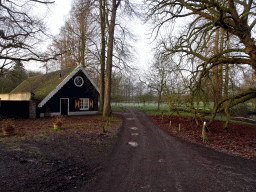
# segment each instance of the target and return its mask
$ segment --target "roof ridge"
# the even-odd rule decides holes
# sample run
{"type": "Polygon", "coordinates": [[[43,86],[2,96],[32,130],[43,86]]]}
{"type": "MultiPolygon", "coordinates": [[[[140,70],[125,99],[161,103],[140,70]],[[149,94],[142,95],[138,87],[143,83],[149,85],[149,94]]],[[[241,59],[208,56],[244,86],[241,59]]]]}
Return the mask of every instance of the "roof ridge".
{"type": "MultiPolygon", "coordinates": [[[[41,77],[48,75],[50,75],[54,73],[57,73],[62,71],[69,70],[72,68],[76,69],[75,68],[79,66],[77,66],[73,65],[75,66],[72,66],[62,69],[50,72],[51,73],[48,73],[37,75],[30,77],[29,77],[26,79],[21,83],[14,88],[10,93],[14,93],[16,91],[16,87],[17,88],[25,82],[29,80],[41,77]]],[[[39,84],[35,87],[33,88],[36,89],[39,85],[39,84]]]]}
{"type": "Polygon", "coordinates": [[[29,77],[28,78],[22,81],[23,82],[19,84],[11,91],[9,92],[11,93],[15,92],[16,88],[17,88],[21,85],[26,81],[27,81],[27,80],[29,77]]]}
{"type": "Polygon", "coordinates": [[[13,90],[12,89],[12,93],[25,92],[35,93],[34,99],[40,101],[39,105],[37,106],[41,107],[54,95],[80,70],[84,73],[86,77],[90,82],[97,92],[101,92],[97,86],[85,69],[85,68],[80,65],[76,66],[72,66],[61,70],[57,70],[50,73],[43,74],[31,77],[28,78],[19,85],[13,90]]]}
{"type": "Polygon", "coordinates": [[[29,77],[26,79],[31,78],[47,75],[51,75],[49,74],[55,73],[66,70],[69,70],[70,68],[74,68],[74,69],[78,66],[73,65],[75,66],[71,66],[63,69],[58,70],[43,74],[30,77],[29,77]]]}

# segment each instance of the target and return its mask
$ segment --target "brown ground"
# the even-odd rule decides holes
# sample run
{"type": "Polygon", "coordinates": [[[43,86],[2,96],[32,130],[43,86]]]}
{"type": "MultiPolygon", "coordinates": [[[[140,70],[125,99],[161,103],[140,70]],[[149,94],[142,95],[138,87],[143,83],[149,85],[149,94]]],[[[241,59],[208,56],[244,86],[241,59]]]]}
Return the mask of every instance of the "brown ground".
{"type": "MultiPolygon", "coordinates": [[[[149,115],[150,119],[163,130],[172,135],[183,139],[187,141],[215,149],[215,150],[230,154],[239,156],[243,157],[247,159],[256,159],[256,125],[243,124],[234,122],[230,123],[229,127],[230,133],[225,132],[223,128],[223,121],[216,121],[208,128],[211,130],[206,133],[208,139],[206,143],[207,144],[203,144],[201,136],[202,132],[203,121],[199,127],[197,127],[195,122],[194,122],[191,117],[187,117],[183,116],[180,118],[177,116],[166,116],[162,119],[162,115],[149,115]],[[181,130],[179,133],[178,129],[180,123],[181,130]],[[171,120],[171,128],[169,126],[171,120]]],[[[207,122],[208,120],[204,120],[207,122]]]]}
{"type": "Polygon", "coordinates": [[[119,131],[122,125],[121,116],[116,116],[110,119],[104,119],[99,116],[69,117],[64,117],[63,122],[62,129],[57,131],[53,130],[53,124],[54,118],[45,118],[30,120],[31,119],[15,120],[16,134],[12,136],[3,136],[0,128],[0,191],[76,191],[80,189],[87,190],[85,189],[90,188],[92,183],[95,183],[107,166],[108,162],[108,158],[117,140],[119,131]],[[102,135],[102,129],[104,125],[107,132],[102,135]]]}

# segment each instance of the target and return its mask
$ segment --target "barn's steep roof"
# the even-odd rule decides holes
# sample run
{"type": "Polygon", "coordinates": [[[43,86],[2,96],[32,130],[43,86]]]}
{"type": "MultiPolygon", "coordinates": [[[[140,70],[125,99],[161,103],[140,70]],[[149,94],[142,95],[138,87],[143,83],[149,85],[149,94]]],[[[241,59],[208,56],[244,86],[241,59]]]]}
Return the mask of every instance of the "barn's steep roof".
{"type": "Polygon", "coordinates": [[[99,89],[86,72],[83,67],[79,66],[75,66],[66,69],[53,72],[38,76],[28,78],[28,79],[23,82],[13,90],[10,94],[19,93],[30,92],[33,96],[33,98],[39,101],[41,101],[38,106],[41,107],[55,94],[74,76],[77,72],[81,70],[86,76],[93,85],[99,93],[99,89]]]}
{"type": "Polygon", "coordinates": [[[53,72],[42,75],[37,76],[33,77],[29,77],[28,79],[24,81],[18,86],[13,90],[12,89],[11,94],[13,93],[32,92],[30,93],[34,94],[34,99],[39,100],[41,101],[58,86],[65,78],[71,74],[71,72],[77,67],[71,67],[66,69],[53,72]]]}

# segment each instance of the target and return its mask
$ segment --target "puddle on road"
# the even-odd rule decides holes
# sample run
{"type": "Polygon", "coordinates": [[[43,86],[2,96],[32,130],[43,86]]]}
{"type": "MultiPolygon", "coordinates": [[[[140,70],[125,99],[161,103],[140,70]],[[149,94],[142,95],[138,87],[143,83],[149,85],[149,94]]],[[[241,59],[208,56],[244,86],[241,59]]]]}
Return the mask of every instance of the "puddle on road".
{"type": "Polygon", "coordinates": [[[157,161],[161,163],[165,161],[163,159],[159,159],[159,160],[157,161]]]}
{"type": "Polygon", "coordinates": [[[138,130],[138,128],[136,127],[130,127],[130,129],[134,130],[138,130]]]}
{"type": "Polygon", "coordinates": [[[136,142],[130,141],[132,142],[129,142],[127,143],[133,147],[137,147],[138,145],[138,143],[136,142]]]}
{"type": "Polygon", "coordinates": [[[125,118],[128,120],[133,120],[138,118],[125,118]]]}
{"type": "Polygon", "coordinates": [[[133,133],[130,135],[134,136],[138,136],[140,134],[138,133],[133,133]]]}
{"type": "Polygon", "coordinates": [[[150,185],[146,185],[146,186],[141,187],[141,189],[149,189],[150,187],[150,185]]]}

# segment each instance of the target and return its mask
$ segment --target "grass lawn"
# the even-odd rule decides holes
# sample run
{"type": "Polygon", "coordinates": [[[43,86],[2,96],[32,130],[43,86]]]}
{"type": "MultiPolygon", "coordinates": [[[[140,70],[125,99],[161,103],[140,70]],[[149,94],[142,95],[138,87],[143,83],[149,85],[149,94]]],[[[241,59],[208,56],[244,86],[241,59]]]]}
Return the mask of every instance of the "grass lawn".
{"type": "MultiPolygon", "coordinates": [[[[146,114],[151,115],[161,115],[162,113],[163,110],[163,115],[178,115],[174,112],[170,112],[167,104],[161,104],[160,109],[160,111],[158,111],[157,108],[157,103],[145,103],[145,105],[142,103],[120,103],[116,104],[112,104],[111,106],[113,109],[117,109],[120,108],[125,111],[125,107],[134,107],[139,109],[145,112],[146,114]]],[[[214,118],[217,120],[224,121],[226,121],[226,117],[224,115],[220,114],[214,118]]],[[[200,108],[207,109],[213,109],[213,102],[210,102],[205,108],[202,106],[198,107],[200,108]]],[[[185,116],[193,116],[193,114],[184,112],[179,112],[180,115],[185,116]]],[[[231,120],[230,122],[236,122],[248,124],[253,124],[247,122],[235,120],[231,120]]],[[[208,119],[209,119],[212,117],[209,115],[207,116],[204,117],[208,119]]],[[[252,107],[253,106],[249,104],[249,106],[250,106],[252,107]]],[[[202,105],[202,102],[199,103],[202,105]]],[[[196,104],[195,102],[195,106],[196,108],[196,104]]],[[[124,112],[123,110],[122,112],[124,112]]]]}

